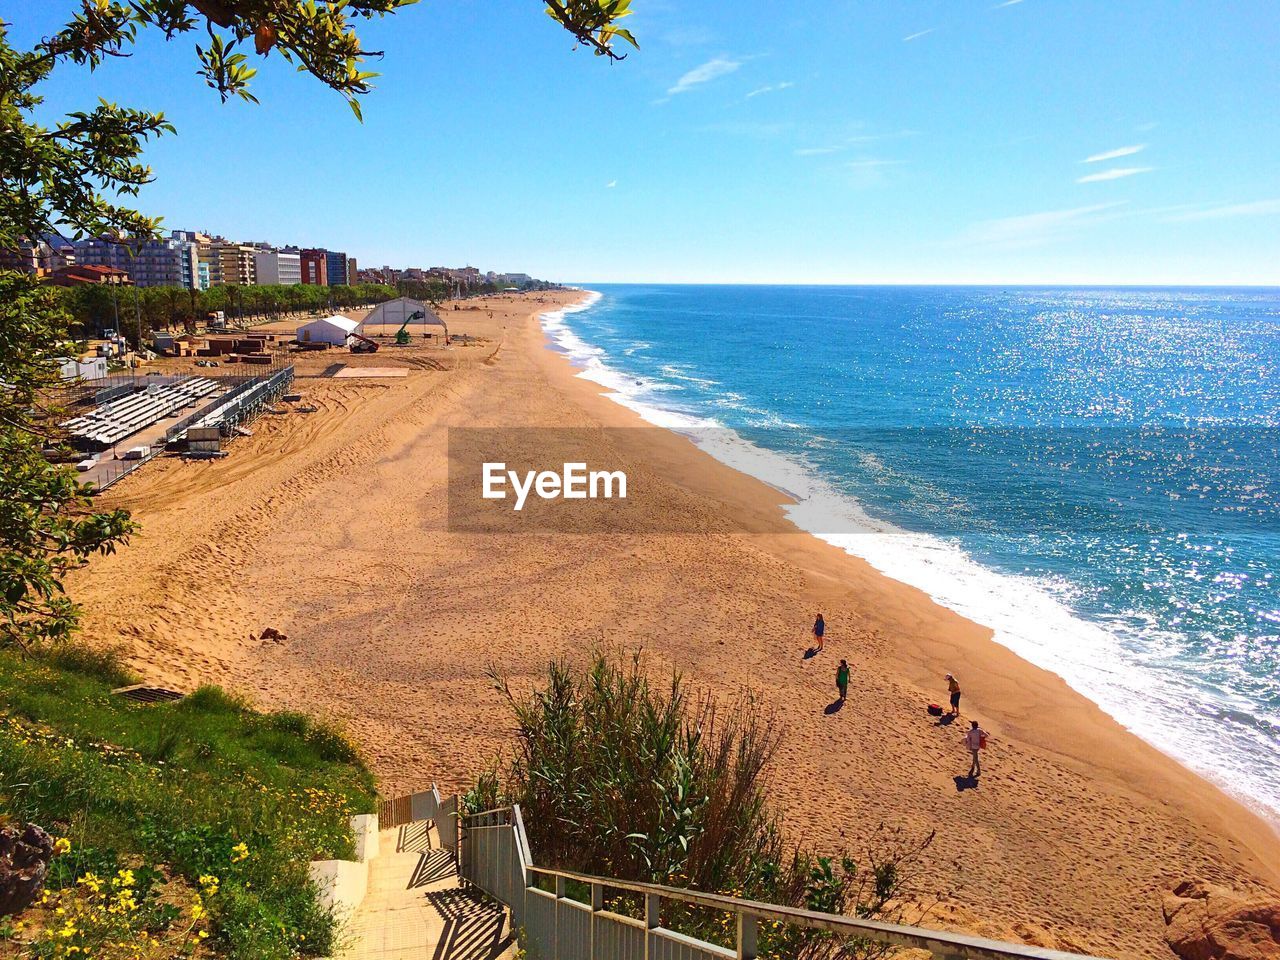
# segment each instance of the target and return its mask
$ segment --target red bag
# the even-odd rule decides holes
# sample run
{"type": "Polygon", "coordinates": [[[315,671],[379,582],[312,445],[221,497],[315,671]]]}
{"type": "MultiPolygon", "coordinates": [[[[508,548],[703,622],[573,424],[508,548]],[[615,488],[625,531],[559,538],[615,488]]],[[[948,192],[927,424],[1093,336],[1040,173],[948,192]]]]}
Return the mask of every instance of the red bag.
{"type": "Polygon", "coordinates": [[[928,714],[932,716],[941,716],[943,713],[943,708],[939,705],[935,703],[930,703],[927,708],[928,714]]]}
{"type": "Polygon", "coordinates": [[[979,745],[979,749],[987,749],[988,737],[985,731],[980,732],[979,745]]]}

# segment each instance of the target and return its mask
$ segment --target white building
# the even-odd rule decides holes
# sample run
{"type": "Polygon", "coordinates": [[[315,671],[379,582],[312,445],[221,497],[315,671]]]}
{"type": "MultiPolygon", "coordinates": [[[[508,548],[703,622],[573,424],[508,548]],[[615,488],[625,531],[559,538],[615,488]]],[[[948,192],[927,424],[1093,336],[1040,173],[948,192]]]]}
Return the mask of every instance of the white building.
{"type": "Polygon", "coordinates": [[[361,324],[342,315],[333,315],[316,319],[300,326],[296,330],[296,340],[301,343],[326,343],[339,346],[345,345],[348,337],[356,331],[361,324]]]}
{"type": "Polygon", "coordinates": [[[62,361],[60,368],[61,377],[64,381],[79,380],[96,380],[105,378],[108,374],[107,358],[103,356],[90,358],[86,360],[69,359],[62,361]]]}
{"type": "Polygon", "coordinates": [[[254,255],[257,283],[265,285],[293,285],[301,283],[301,259],[299,253],[274,250],[258,250],[254,255]]]}

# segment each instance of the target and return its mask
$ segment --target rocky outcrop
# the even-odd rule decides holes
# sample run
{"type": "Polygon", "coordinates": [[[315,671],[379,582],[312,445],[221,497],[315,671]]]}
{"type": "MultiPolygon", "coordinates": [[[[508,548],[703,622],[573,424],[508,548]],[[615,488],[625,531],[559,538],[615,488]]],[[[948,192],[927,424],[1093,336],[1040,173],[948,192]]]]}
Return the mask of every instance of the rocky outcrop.
{"type": "Polygon", "coordinates": [[[17,915],[33,902],[43,886],[54,850],[54,842],[44,830],[33,824],[22,826],[16,823],[0,824],[0,917],[17,915]]]}
{"type": "Polygon", "coordinates": [[[1280,898],[1245,895],[1198,880],[1191,880],[1181,884],[1165,898],[1163,906],[1166,925],[1166,939],[1170,947],[1181,960],[1276,960],[1280,955],[1280,898]]]}

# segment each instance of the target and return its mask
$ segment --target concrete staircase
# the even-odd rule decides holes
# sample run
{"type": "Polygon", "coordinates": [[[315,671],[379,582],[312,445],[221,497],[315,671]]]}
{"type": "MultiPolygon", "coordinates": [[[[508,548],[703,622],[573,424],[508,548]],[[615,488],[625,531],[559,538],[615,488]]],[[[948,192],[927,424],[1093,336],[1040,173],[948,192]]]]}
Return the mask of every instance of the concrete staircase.
{"type": "Polygon", "coordinates": [[[334,960],[508,960],[515,955],[505,909],[494,901],[460,887],[451,852],[440,847],[439,836],[431,821],[416,821],[379,832],[377,854],[368,860],[368,882],[365,896],[341,931],[334,960]]]}

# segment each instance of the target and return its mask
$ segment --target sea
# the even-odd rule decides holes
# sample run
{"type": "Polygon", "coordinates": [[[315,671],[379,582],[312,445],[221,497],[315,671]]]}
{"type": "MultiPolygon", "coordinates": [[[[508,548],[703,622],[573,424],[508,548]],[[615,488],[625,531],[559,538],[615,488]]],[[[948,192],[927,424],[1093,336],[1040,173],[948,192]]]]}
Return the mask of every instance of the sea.
{"type": "Polygon", "coordinates": [[[685,433],[709,453],[791,495],[790,520],[994,631],[996,641],[1060,676],[1136,734],[1280,822],[1280,289],[639,285],[588,285],[588,301],[542,318],[552,342],[615,400],[654,425],[685,433]]]}

